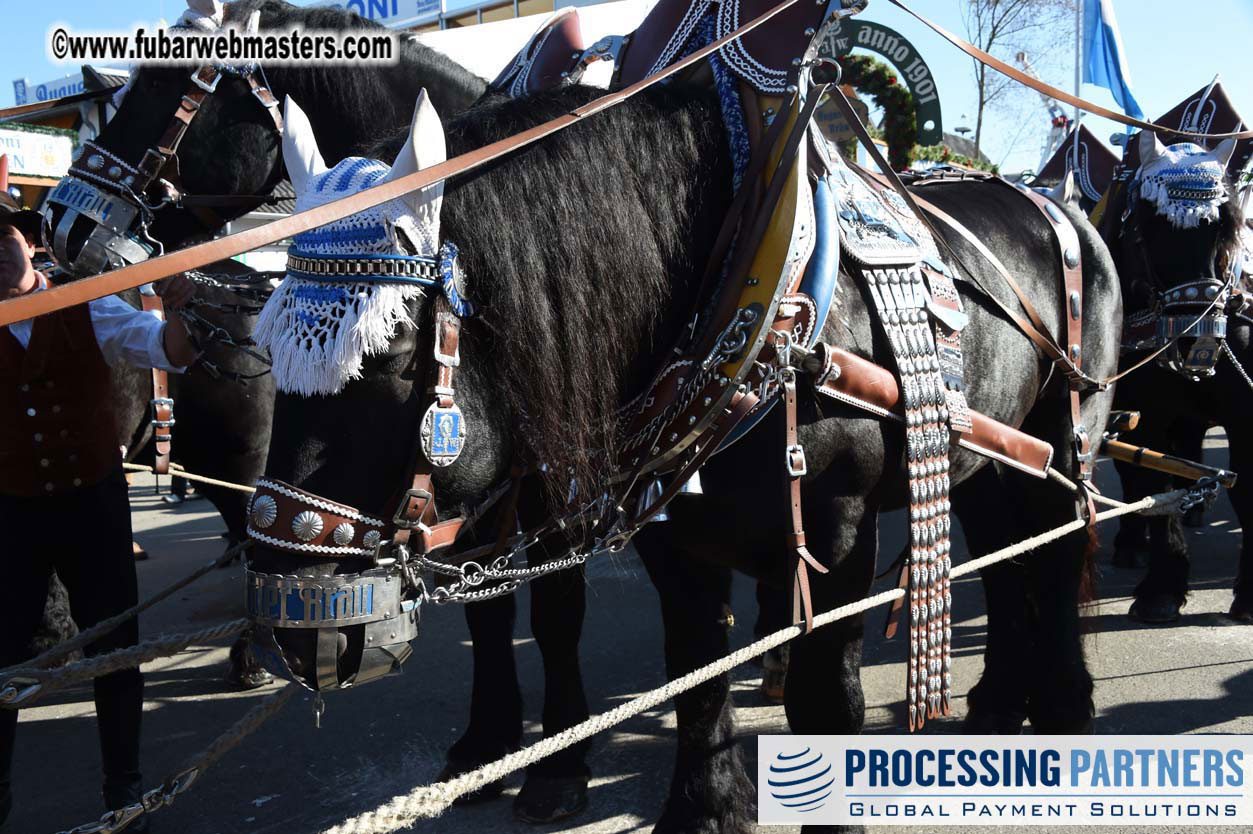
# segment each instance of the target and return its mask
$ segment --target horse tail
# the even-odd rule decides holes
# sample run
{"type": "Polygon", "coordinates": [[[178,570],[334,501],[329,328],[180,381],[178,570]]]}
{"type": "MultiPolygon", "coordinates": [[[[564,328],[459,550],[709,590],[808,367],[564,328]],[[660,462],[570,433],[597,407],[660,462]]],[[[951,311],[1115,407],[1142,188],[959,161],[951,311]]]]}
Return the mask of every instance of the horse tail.
{"type": "Polygon", "coordinates": [[[1100,547],[1099,537],[1095,525],[1089,525],[1086,529],[1087,541],[1084,548],[1080,573],[1078,591],[1078,601],[1081,606],[1096,600],[1097,560],[1100,547]]]}

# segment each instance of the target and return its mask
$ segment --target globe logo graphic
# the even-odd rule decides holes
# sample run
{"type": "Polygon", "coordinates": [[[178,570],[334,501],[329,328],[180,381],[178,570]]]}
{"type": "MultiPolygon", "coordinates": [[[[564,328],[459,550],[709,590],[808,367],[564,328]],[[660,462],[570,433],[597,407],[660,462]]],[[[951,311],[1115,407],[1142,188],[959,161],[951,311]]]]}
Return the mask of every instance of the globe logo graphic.
{"type": "Polygon", "coordinates": [[[825,761],[823,754],[808,747],[801,751],[793,754],[779,753],[769,768],[770,775],[768,781],[770,795],[783,807],[800,812],[807,812],[821,808],[831,793],[831,787],[835,780],[832,770],[833,766],[825,761]]]}

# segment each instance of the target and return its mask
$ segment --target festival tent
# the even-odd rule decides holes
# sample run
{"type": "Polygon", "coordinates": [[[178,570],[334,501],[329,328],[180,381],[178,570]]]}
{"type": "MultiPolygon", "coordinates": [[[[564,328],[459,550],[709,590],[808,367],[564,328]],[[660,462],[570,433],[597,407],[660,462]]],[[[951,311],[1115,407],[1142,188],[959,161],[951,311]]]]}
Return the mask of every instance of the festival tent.
{"type": "MultiPolygon", "coordinates": [[[[1116,154],[1109,150],[1086,125],[1081,123],[1078,128],[1079,160],[1076,182],[1085,197],[1094,202],[1099,201],[1112,181],[1115,167],[1119,160],[1116,154]]],[[[1054,186],[1061,182],[1067,172],[1074,167],[1076,133],[1073,129],[1038,173],[1033,184],[1054,186]]]]}
{"type": "MultiPolygon", "coordinates": [[[[1203,133],[1225,133],[1246,129],[1250,125],[1240,115],[1220,82],[1216,80],[1212,84],[1204,86],[1156,119],[1155,123],[1181,130],[1185,129],[1203,133]]],[[[1253,154],[1253,139],[1239,140],[1229,165],[1229,171],[1236,172],[1244,170],[1253,154]]],[[[1139,167],[1138,142],[1129,141],[1123,159],[1130,168],[1139,167]]],[[[1191,140],[1187,137],[1172,133],[1158,131],[1158,138],[1165,144],[1191,140]]],[[[1216,145],[1215,141],[1206,143],[1211,148],[1216,145]]]]}

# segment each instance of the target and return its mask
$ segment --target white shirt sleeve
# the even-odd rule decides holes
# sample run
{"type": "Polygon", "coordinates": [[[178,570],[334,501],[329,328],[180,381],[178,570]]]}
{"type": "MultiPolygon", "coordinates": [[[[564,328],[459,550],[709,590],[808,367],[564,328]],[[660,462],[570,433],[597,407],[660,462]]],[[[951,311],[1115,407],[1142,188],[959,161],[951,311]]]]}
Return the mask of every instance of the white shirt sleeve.
{"type": "Polygon", "coordinates": [[[154,314],[133,308],[127,302],[116,296],[108,296],[89,302],[89,309],[97,341],[106,360],[111,363],[124,362],[140,368],[154,368],[181,373],[185,368],[172,365],[165,353],[163,341],[164,322],[154,314]]]}

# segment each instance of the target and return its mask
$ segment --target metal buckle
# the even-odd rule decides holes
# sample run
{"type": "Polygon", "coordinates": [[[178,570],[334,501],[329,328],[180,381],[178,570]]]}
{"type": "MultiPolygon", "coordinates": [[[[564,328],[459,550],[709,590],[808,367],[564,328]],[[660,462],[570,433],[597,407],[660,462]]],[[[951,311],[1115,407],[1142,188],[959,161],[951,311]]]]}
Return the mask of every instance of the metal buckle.
{"type": "Polygon", "coordinates": [[[222,74],[216,67],[207,66],[199,69],[191,75],[191,81],[199,88],[210,94],[214,93],[219,82],[222,74]],[[208,82],[202,80],[200,74],[208,70],[212,73],[208,82]]]}
{"type": "Polygon", "coordinates": [[[433,501],[433,494],[423,489],[408,489],[392,519],[393,525],[399,529],[410,530],[417,529],[425,525],[419,520],[410,520],[404,517],[406,510],[411,506],[411,502],[415,499],[425,499],[428,503],[433,501]]]}
{"type": "Polygon", "coordinates": [[[787,447],[785,454],[785,460],[789,475],[793,478],[798,478],[807,475],[807,463],[803,447],[799,444],[794,444],[787,447]]]}

